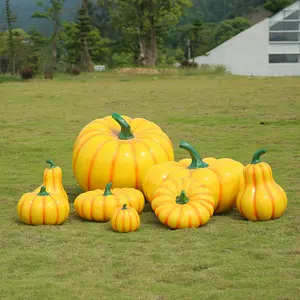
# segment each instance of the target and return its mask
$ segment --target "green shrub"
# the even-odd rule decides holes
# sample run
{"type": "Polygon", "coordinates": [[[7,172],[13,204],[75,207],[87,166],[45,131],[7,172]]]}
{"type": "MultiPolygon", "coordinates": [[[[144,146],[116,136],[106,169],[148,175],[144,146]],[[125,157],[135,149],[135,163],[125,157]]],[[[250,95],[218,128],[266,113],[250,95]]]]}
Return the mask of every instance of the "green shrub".
{"type": "Polygon", "coordinates": [[[21,79],[20,78],[16,76],[6,75],[0,75],[0,83],[11,82],[21,81],[21,79]]]}

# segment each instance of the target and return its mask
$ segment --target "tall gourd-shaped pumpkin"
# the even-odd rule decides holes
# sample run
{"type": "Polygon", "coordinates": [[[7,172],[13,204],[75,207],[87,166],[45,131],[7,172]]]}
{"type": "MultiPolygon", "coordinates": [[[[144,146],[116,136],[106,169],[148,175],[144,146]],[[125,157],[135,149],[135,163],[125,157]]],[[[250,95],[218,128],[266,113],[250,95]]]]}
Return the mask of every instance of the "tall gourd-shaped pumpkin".
{"type": "Polygon", "coordinates": [[[244,167],[244,179],[241,185],[241,188],[237,198],[236,206],[240,213],[247,219],[253,221],[264,221],[278,218],[285,212],[287,205],[287,196],[283,189],[274,181],[271,168],[267,163],[261,162],[260,157],[262,154],[266,153],[266,149],[262,149],[255,152],[251,163],[244,167]]]}
{"type": "Polygon", "coordinates": [[[121,116],[114,112],[112,116],[108,116],[102,119],[94,120],[82,129],[75,142],[73,150],[73,171],[80,187],[85,191],[105,188],[107,182],[112,182],[113,188],[129,188],[142,189],[143,179],[148,169],[154,165],[174,160],[174,155],[173,146],[167,135],[163,132],[159,126],[154,123],[142,118],[136,118],[132,119],[126,116],[121,116]]]}
{"type": "Polygon", "coordinates": [[[68,208],[68,213],[70,209],[70,207],[67,194],[63,186],[62,181],[62,172],[61,168],[55,165],[51,159],[45,160],[47,161],[45,162],[49,164],[49,167],[44,170],[43,181],[42,185],[37,188],[32,192],[37,193],[38,193],[43,185],[44,186],[45,186],[48,192],[52,194],[53,193],[57,193],[59,194],[66,200],[68,208]]]}

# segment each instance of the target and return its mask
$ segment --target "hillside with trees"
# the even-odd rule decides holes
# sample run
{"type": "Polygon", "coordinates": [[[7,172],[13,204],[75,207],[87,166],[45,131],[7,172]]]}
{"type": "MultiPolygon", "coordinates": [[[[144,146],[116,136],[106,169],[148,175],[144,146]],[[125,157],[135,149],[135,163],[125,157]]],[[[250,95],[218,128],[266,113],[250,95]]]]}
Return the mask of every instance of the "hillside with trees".
{"type": "Polygon", "coordinates": [[[176,62],[182,62],[193,57],[204,54],[209,50],[271,14],[292,3],[292,0],[184,0],[157,1],[141,0],[41,0],[37,4],[36,0],[4,0],[0,7],[0,72],[16,72],[24,68],[33,69],[35,73],[44,72],[46,68],[53,72],[75,68],[81,71],[93,71],[93,64],[104,64],[109,67],[170,65],[176,62]]]}

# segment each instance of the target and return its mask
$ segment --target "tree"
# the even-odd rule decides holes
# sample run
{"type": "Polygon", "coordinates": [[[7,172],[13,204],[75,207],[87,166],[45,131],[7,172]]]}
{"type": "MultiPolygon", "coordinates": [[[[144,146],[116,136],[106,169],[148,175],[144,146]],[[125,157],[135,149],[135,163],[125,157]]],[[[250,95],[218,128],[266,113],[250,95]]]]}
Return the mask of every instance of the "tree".
{"type": "Polygon", "coordinates": [[[197,20],[195,21],[194,21],[190,24],[186,26],[185,31],[186,29],[188,51],[188,61],[192,56],[194,62],[195,55],[194,51],[197,45],[199,40],[199,36],[203,26],[203,22],[197,20]]]}
{"type": "Polygon", "coordinates": [[[38,12],[38,11],[33,13],[32,18],[39,18],[48,20],[52,22],[53,26],[53,30],[51,39],[52,41],[52,70],[56,70],[57,68],[57,37],[61,23],[60,18],[63,9],[63,5],[65,0],[49,0],[51,5],[49,8],[49,6],[45,6],[43,2],[38,2],[37,4],[45,10],[42,12],[38,12]]]}
{"type": "Polygon", "coordinates": [[[266,9],[273,13],[276,13],[280,11],[286,7],[290,5],[295,1],[291,0],[268,0],[266,1],[265,1],[264,5],[263,5],[265,9],[266,9]]]}
{"type": "Polygon", "coordinates": [[[222,43],[248,28],[250,26],[249,21],[245,19],[240,17],[237,17],[237,18],[226,20],[220,23],[216,29],[215,37],[216,45],[218,45],[222,43]]]}
{"type": "Polygon", "coordinates": [[[14,74],[16,73],[15,66],[15,46],[13,28],[13,24],[16,20],[16,16],[14,15],[13,14],[11,10],[11,5],[10,0],[6,0],[5,3],[5,13],[7,25],[8,33],[7,39],[8,43],[9,53],[9,62],[7,70],[7,72],[11,72],[10,71],[14,74]]]}
{"type": "Polygon", "coordinates": [[[180,18],[183,14],[185,8],[190,7],[193,3],[189,0],[110,0],[104,1],[109,4],[113,24],[117,28],[121,29],[124,34],[131,35],[133,42],[139,41],[139,61],[142,66],[155,66],[157,58],[157,43],[159,36],[159,32],[163,32],[171,26],[177,24],[180,18]]]}
{"type": "MultiPolygon", "coordinates": [[[[82,45],[81,41],[79,28],[75,22],[63,22],[62,25],[62,29],[59,34],[60,45],[62,56],[62,60],[71,65],[79,65],[81,62],[81,53],[82,45]]],[[[106,38],[102,38],[98,29],[93,26],[86,36],[88,48],[92,60],[98,63],[105,63],[109,55],[109,50],[107,46],[110,41],[106,38]]]]}
{"type": "Polygon", "coordinates": [[[91,20],[88,14],[88,0],[82,0],[82,6],[79,10],[78,9],[76,26],[78,27],[78,31],[80,39],[81,64],[81,70],[84,71],[88,72],[92,72],[93,70],[94,69],[89,50],[87,38],[89,33],[93,28],[91,22],[91,20]]]}

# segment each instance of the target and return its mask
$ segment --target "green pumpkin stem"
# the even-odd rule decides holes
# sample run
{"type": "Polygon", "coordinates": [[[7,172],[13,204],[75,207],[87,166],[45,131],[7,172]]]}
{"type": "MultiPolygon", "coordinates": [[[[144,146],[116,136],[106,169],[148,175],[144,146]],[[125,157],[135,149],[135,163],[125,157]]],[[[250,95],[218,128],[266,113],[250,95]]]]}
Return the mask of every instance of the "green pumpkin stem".
{"type": "Polygon", "coordinates": [[[45,162],[49,164],[49,169],[54,168],[55,168],[55,166],[52,160],[51,159],[47,159],[49,160],[45,160],[47,161],[45,162]]]}
{"type": "Polygon", "coordinates": [[[181,141],[179,145],[179,147],[188,151],[192,159],[192,161],[190,165],[189,164],[188,169],[192,169],[205,168],[209,166],[209,165],[202,160],[198,152],[188,143],[184,141],[181,141]]]}
{"type": "Polygon", "coordinates": [[[122,116],[117,113],[113,113],[112,116],[113,119],[121,126],[121,130],[119,134],[118,135],[119,139],[126,140],[134,138],[134,136],[130,126],[125,120],[122,116]]]}
{"type": "Polygon", "coordinates": [[[126,210],[127,208],[127,204],[124,204],[122,208],[122,210],[126,210]]]}
{"type": "Polygon", "coordinates": [[[111,191],[111,189],[112,183],[110,182],[106,185],[103,196],[113,195],[111,191]]]}
{"type": "Polygon", "coordinates": [[[49,196],[50,194],[46,191],[46,187],[44,186],[42,186],[39,193],[36,195],[41,196],[49,196]]]}
{"type": "Polygon", "coordinates": [[[176,203],[179,204],[183,205],[188,203],[189,202],[189,198],[186,196],[186,192],[183,190],[182,190],[180,195],[176,197],[176,203]]]}
{"type": "Polygon", "coordinates": [[[252,159],[251,164],[256,164],[261,163],[260,156],[266,153],[268,151],[265,149],[259,149],[261,150],[257,150],[254,154],[252,159]]]}

